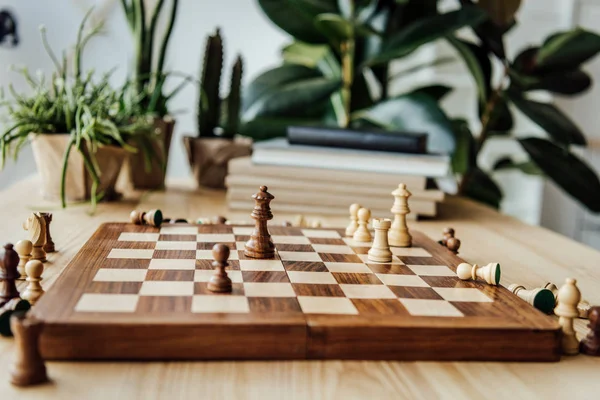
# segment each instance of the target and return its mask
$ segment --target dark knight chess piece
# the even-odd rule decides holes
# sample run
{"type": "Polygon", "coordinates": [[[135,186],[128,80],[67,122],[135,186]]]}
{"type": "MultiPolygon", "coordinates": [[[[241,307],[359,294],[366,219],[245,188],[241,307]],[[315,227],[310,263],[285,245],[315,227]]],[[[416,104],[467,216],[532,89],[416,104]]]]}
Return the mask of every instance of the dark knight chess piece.
{"type": "Polygon", "coordinates": [[[255,222],[255,227],[250,239],[245,245],[245,249],[244,253],[247,257],[263,259],[273,258],[275,253],[275,247],[268,230],[267,222],[273,218],[270,207],[270,203],[275,197],[266,191],[268,190],[267,186],[261,186],[260,191],[252,196],[255,201],[255,206],[251,215],[255,222]]]}

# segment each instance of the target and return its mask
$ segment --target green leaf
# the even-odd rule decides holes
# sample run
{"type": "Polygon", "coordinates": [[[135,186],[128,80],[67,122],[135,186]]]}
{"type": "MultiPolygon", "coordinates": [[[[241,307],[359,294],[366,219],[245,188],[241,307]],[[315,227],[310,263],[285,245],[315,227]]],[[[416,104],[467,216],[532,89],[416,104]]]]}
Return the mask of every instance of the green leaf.
{"type": "MultiPolygon", "coordinates": [[[[511,131],[514,126],[514,119],[511,111],[505,99],[502,97],[497,100],[493,109],[490,115],[488,125],[488,132],[493,135],[497,132],[504,132],[511,131]]],[[[479,115],[482,116],[485,110],[485,106],[480,105],[479,110],[479,115]]]]}
{"type": "Polygon", "coordinates": [[[266,140],[278,137],[285,137],[287,134],[287,128],[290,126],[323,126],[323,122],[319,119],[291,118],[267,117],[260,117],[240,125],[240,135],[247,136],[253,138],[254,141],[259,141],[266,140]]]}
{"type": "Polygon", "coordinates": [[[487,16],[483,10],[473,6],[467,6],[458,10],[418,20],[392,36],[385,41],[379,54],[367,61],[368,66],[387,62],[402,57],[407,56],[421,46],[451,33],[463,27],[468,26],[476,25],[485,20],[487,16]]]}
{"type": "Polygon", "coordinates": [[[282,55],[285,62],[288,63],[303,65],[312,69],[318,69],[326,77],[341,78],[341,67],[337,59],[328,45],[312,45],[300,42],[294,42],[282,48],[282,55]]]}
{"type": "Polygon", "coordinates": [[[455,150],[455,141],[451,123],[436,101],[425,93],[411,93],[383,101],[367,109],[359,111],[353,114],[352,119],[368,119],[384,126],[391,130],[397,130],[411,132],[424,132],[428,134],[428,152],[449,154],[455,150]]]}
{"type": "Polygon", "coordinates": [[[325,13],[335,13],[338,11],[337,4],[337,0],[257,0],[260,6],[270,20],[280,28],[297,39],[309,43],[328,43],[327,38],[318,30],[314,24],[314,20],[317,15],[325,13]]]}
{"type": "Polygon", "coordinates": [[[579,28],[573,30],[556,34],[549,37],[541,47],[537,55],[536,66],[539,69],[550,70],[565,69],[572,69],[576,68],[596,55],[600,52],[600,37],[598,34],[579,28]]]}
{"type": "Polygon", "coordinates": [[[452,169],[455,174],[465,174],[475,163],[473,156],[473,152],[475,143],[467,122],[464,120],[456,120],[452,122],[456,143],[456,148],[452,157],[452,169]]]}
{"type": "Polygon", "coordinates": [[[246,121],[262,116],[276,116],[309,106],[328,98],[333,93],[341,88],[341,81],[320,77],[291,82],[267,89],[243,114],[243,119],[246,121]]]}
{"type": "Polygon", "coordinates": [[[564,114],[559,109],[553,105],[548,103],[542,103],[529,100],[512,90],[507,92],[510,99],[521,111],[542,128],[557,142],[565,146],[573,144],[578,145],[587,145],[586,139],[580,129],[564,114]]]}
{"type": "Polygon", "coordinates": [[[492,21],[498,26],[503,27],[508,26],[514,22],[516,13],[520,7],[521,4],[521,0],[478,0],[478,6],[484,9],[489,14],[492,21]]]}
{"type": "Polygon", "coordinates": [[[519,140],[519,142],[532,159],[544,172],[549,177],[568,194],[577,200],[593,212],[600,212],[600,181],[594,171],[582,160],[568,150],[558,146],[549,141],[538,138],[528,138],[519,140]]]}
{"type": "Polygon", "coordinates": [[[556,94],[567,95],[574,95],[579,94],[589,89],[592,84],[592,79],[587,73],[581,70],[572,70],[566,71],[555,72],[543,75],[528,85],[524,90],[545,90],[556,94]]]}
{"type": "Polygon", "coordinates": [[[318,30],[330,40],[335,43],[345,41],[354,38],[354,27],[352,23],[339,15],[327,13],[329,14],[321,14],[317,16],[314,23],[318,30]]]}
{"type": "MultiPolygon", "coordinates": [[[[473,27],[475,33],[482,43],[482,47],[495,55],[502,60],[506,59],[503,37],[507,28],[496,25],[491,18],[488,17],[485,21],[473,27]]],[[[459,0],[464,7],[473,6],[476,4],[471,0],[459,0]]]]}
{"type": "Polygon", "coordinates": [[[538,165],[531,161],[516,162],[509,157],[504,157],[498,160],[497,160],[492,169],[495,171],[510,170],[514,169],[519,170],[524,173],[528,175],[538,176],[543,175],[543,171],[538,167],[538,165]]]}
{"type": "Polygon", "coordinates": [[[448,94],[453,90],[452,88],[447,86],[441,85],[430,85],[413,90],[412,93],[423,93],[433,98],[438,102],[444,98],[448,94]]]}
{"type": "Polygon", "coordinates": [[[466,65],[474,79],[476,84],[478,94],[479,102],[484,105],[487,101],[487,97],[489,92],[491,71],[491,63],[486,51],[476,45],[456,38],[448,35],[447,40],[454,47],[462,57],[466,65]]]}
{"type": "Polygon", "coordinates": [[[463,194],[473,199],[498,209],[500,205],[503,195],[502,191],[490,176],[478,168],[472,169],[465,182],[465,185],[463,190],[463,194]]]}
{"type": "Polygon", "coordinates": [[[244,112],[263,95],[274,88],[293,82],[313,78],[322,77],[321,73],[317,70],[299,65],[285,65],[266,71],[253,80],[244,92],[243,107],[244,112]]]}

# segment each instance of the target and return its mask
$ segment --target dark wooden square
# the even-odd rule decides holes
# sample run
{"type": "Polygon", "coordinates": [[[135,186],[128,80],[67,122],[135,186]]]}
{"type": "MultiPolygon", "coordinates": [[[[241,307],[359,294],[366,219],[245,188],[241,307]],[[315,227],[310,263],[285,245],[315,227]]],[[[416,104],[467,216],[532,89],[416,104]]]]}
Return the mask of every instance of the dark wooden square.
{"type": "Polygon", "coordinates": [[[303,236],[302,231],[303,228],[292,227],[276,226],[269,224],[268,229],[271,235],[286,236],[303,236]]]}
{"type": "Polygon", "coordinates": [[[410,314],[402,304],[396,299],[353,299],[351,300],[361,315],[385,315],[406,316],[410,316],[410,314]]]}
{"type": "Polygon", "coordinates": [[[432,287],[460,288],[469,288],[475,286],[470,282],[461,280],[457,277],[445,276],[420,276],[426,283],[432,287]]]}
{"type": "Polygon", "coordinates": [[[207,282],[195,282],[194,287],[194,295],[221,295],[225,296],[238,295],[244,295],[245,293],[244,288],[242,283],[232,283],[232,292],[221,293],[217,292],[213,292],[209,290],[207,286],[207,282]]]}
{"type": "Polygon", "coordinates": [[[352,250],[357,254],[368,254],[368,252],[370,249],[370,247],[351,247],[352,250]]]}
{"type": "Polygon", "coordinates": [[[200,250],[212,250],[215,245],[218,244],[223,244],[229,247],[230,251],[237,251],[236,248],[236,244],[232,242],[198,242],[197,245],[197,249],[200,250]]]}
{"type": "Polygon", "coordinates": [[[395,286],[388,286],[390,290],[396,294],[400,298],[420,299],[443,300],[441,296],[431,288],[425,287],[417,287],[395,286]]]}
{"type": "Polygon", "coordinates": [[[302,313],[300,306],[297,299],[293,297],[292,298],[286,297],[249,297],[248,301],[251,313],[302,313]]]}
{"type": "Polygon", "coordinates": [[[101,268],[128,269],[148,269],[151,259],[105,259],[96,267],[101,268]]]}
{"type": "Polygon", "coordinates": [[[319,272],[328,272],[328,270],[324,263],[320,262],[314,262],[292,261],[282,261],[284,268],[288,271],[296,271],[319,272]]]}
{"type": "Polygon", "coordinates": [[[243,282],[289,282],[289,279],[285,271],[242,271],[243,282]]]}
{"type": "Polygon", "coordinates": [[[206,225],[198,225],[198,233],[201,234],[205,233],[210,234],[222,234],[233,233],[233,228],[232,226],[224,225],[213,225],[210,224],[206,225]]]}
{"type": "MultiPolygon", "coordinates": [[[[257,260],[256,258],[248,257],[244,254],[244,250],[238,250],[238,256],[240,260],[257,260]]],[[[267,260],[265,259],[272,260],[279,260],[279,256],[278,256],[276,251],[275,250],[275,255],[272,257],[267,258],[263,258],[263,260],[267,260]]]]}
{"type": "Polygon", "coordinates": [[[145,314],[166,313],[190,313],[192,301],[192,296],[140,296],[137,306],[136,312],[145,314]]]}
{"type": "Polygon", "coordinates": [[[417,257],[401,256],[397,256],[402,262],[408,265],[446,265],[446,263],[440,261],[432,257],[417,257]]]}
{"type": "Polygon", "coordinates": [[[332,273],[337,282],[341,284],[383,284],[375,274],[361,273],[332,273]]]}
{"type": "Polygon", "coordinates": [[[375,273],[384,274],[389,274],[410,275],[416,275],[412,270],[405,265],[391,264],[380,264],[369,263],[365,264],[375,273]]]}
{"type": "Polygon", "coordinates": [[[143,282],[91,282],[85,289],[85,293],[113,294],[138,294],[141,288],[143,282]]]}
{"type": "MultiPolygon", "coordinates": [[[[196,264],[195,269],[200,270],[212,270],[215,268],[212,266],[213,260],[207,260],[203,259],[205,260],[196,260],[196,264]]],[[[228,265],[227,269],[232,270],[238,270],[240,269],[240,265],[238,260],[230,260],[228,261],[229,267],[228,265]]]]}
{"type": "Polygon", "coordinates": [[[314,252],[314,248],[310,245],[302,244],[275,244],[276,249],[279,251],[284,251],[305,252],[314,252]]]}
{"type": "Polygon", "coordinates": [[[313,296],[336,297],[346,297],[339,285],[335,284],[304,284],[294,283],[292,285],[297,296],[313,296]]]}
{"type": "Polygon", "coordinates": [[[344,239],[323,238],[318,238],[310,237],[312,238],[308,238],[311,244],[316,244],[335,245],[348,245],[342,240],[344,239]]]}
{"type": "Polygon", "coordinates": [[[244,242],[244,243],[250,240],[250,235],[240,235],[236,234],[235,237],[236,242],[244,242]]]}
{"type": "Polygon", "coordinates": [[[194,270],[148,270],[146,277],[146,281],[187,281],[189,282],[194,281],[194,270]]]}
{"type": "Polygon", "coordinates": [[[519,314],[511,315],[506,315],[492,302],[450,302],[453,306],[463,313],[467,317],[479,317],[502,318],[511,318],[511,317],[515,320],[519,319],[519,314]]]}
{"type": "Polygon", "coordinates": [[[196,259],[196,250],[155,250],[153,256],[154,259],[196,259]]]}
{"type": "Polygon", "coordinates": [[[198,239],[196,235],[191,235],[169,234],[161,234],[159,237],[159,241],[175,241],[190,242],[194,242],[198,239]]]}
{"type": "Polygon", "coordinates": [[[353,254],[344,254],[324,253],[319,253],[319,255],[324,262],[336,262],[359,263],[363,262],[357,255],[353,254]]]}
{"type": "Polygon", "coordinates": [[[155,249],[156,243],[155,241],[148,242],[134,241],[116,241],[112,248],[117,249],[155,249]]]}

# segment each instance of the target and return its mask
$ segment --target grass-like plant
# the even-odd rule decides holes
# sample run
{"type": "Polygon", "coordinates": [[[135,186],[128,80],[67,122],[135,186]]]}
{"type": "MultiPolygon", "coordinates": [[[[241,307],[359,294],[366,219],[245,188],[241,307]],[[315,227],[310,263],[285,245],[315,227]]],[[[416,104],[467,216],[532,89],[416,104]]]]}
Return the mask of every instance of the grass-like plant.
{"type": "Polygon", "coordinates": [[[34,77],[26,68],[17,69],[31,88],[31,94],[18,94],[11,84],[8,88],[13,98],[9,100],[3,97],[1,105],[7,110],[7,128],[0,138],[0,167],[4,166],[7,158],[11,155],[15,159],[26,144],[30,135],[69,133],[70,140],[64,156],[61,183],[61,196],[62,206],[66,208],[66,176],[69,156],[74,148],[81,153],[85,167],[92,179],[91,200],[93,211],[104,193],[98,193],[101,171],[96,158],[96,152],[101,146],[114,145],[131,152],[138,151],[136,147],[145,148],[139,144],[147,142],[151,129],[151,122],[146,118],[137,117],[144,114],[138,109],[140,103],[129,82],[118,90],[113,89],[109,82],[111,72],[104,74],[98,81],[94,80],[95,74],[93,70],[83,73],[81,66],[82,57],[87,43],[101,31],[99,25],[86,33],[85,28],[90,15],[91,9],[81,23],[78,33],[72,65],[70,70],[65,54],[60,61],[48,44],[45,28],[41,27],[41,35],[44,46],[55,66],[55,70],[49,79],[41,73],[34,77]]]}

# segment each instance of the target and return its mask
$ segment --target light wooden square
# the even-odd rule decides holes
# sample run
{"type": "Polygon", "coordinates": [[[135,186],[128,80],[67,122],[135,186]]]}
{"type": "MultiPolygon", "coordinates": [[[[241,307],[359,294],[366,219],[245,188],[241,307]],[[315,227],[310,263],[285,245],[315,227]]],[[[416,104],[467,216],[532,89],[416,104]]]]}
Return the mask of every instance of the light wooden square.
{"type": "Polygon", "coordinates": [[[282,262],[279,260],[240,260],[240,269],[243,271],[285,271],[282,262]]]}
{"type": "Polygon", "coordinates": [[[344,254],[356,254],[349,246],[341,245],[336,245],[316,244],[312,244],[313,249],[318,253],[344,254]]]}
{"type": "Polygon", "coordinates": [[[233,234],[198,234],[197,237],[197,241],[200,242],[234,242],[235,240],[235,235],[233,234]]]}
{"type": "Polygon", "coordinates": [[[117,240],[122,241],[145,242],[155,242],[159,240],[160,234],[156,233],[144,233],[126,232],[122,232],[117,240]]]}
{"type": "Polygon", "coordinates": [[[235,227],[231,229],[233,229],[233,233],[236,235],[250,235],[253,233],[254,227],[235,227]]]}
{"type": "Polygon", "coordinates": [[[137,305],[139,296],[134,294],[94,294],[88,293],[82,295],[75,307],[75,312],[135,312],[137,305]]]}
{"type": "Polygon", "coordinates": [[[302,234],[307,237],[316,238],[327,238],[338,239],[342,237],[335,231],[331,230],[306,229],[302,229],[302,234]]]}
{"type": "Polygon", "coordinates": [[[330,272],[320,272],[298,271],[287,271],[288,277],[292,283],[315,284],[338,284],[334,277],[330,272]]]}
{"type": "Polygon", "coordinates": [[[493,300],[486,295],[477,288],[433,288],[438,294],[448,301],[459,302],[493,302],[493,300]]]}
{"type": "Polygon", "coordinates": [[[149,269],[154,270],[195,270],[196,260],[190,259],[152,259],[149,265],[149,269]]]}
{"type": "Polygon", "coordinates": [[[194,313],[249,313],[250,311],[248,301],[245,296],[234,296],[212,295],[195,295],[192,300],[192,307],[191,311],[194,313]]]}
{"type": "Polygon", "coordinates": [[[311,262],[309,261],[317,262],[321,262],[322,260],[318,253],[312,252],[305,252],[283,251],[278,251],[279,257],[284,261],[304,261],[311,262]]]}
{"type": "Polygon", "coordinates": [[[347,298],[368,299],[395,299],[396,295],[385,285],[357,284],[340,284],[341,289],[343,290],[347,298]]]}
{"type": "Polygon", "coordinates": [[[404,263],[397,257],[396,256],[392,256],[392,262],[380,263],[368,260],[368,254],[357,254],[360,259],[365,263],[374,264],[385,264],[400,265],[404,265],[404,263]]]}
{"type": "Polygon", "coordinates": [[[160,229],[160,233],[164,235],[194,235],[198,234],[198,228],[196,227],[180,226],[164,226],[160,229]]]}
{"type": "Polygon", "coordinates": [[[236,250],[245,250],[245,246],[246,242],[236,242],[236,250]]]}
{"type": "Polygon", "coordinates": [[[154,249],[112,249],[109,254],[107,258],[112,259],[152,259],[154,253],[154,249]]]}
{"type": "Polygon", "coordinates": [[[197,242],[181,241],[159,241],[156,245],[155,250],[197,250],[197,242]]]}
{"type": "MultiPolygon", "coordinates": [[[[203,250],[197,250],[196,253],[196,259],[201,260],[213,260],[213,250],[211,249],[207,249],[203,250]]],[[[231,260],[238,260],[239,256],[237,250],[231,250],[230,248],[230,255],[228,259],[231,260]]]]}
{"type": "Polygon", "coordinates": [[[362,242],[356,241],[351,238],[343,238],[343,240],[348,246],[353,247],[372,247],[372,241],[366,242],[362,242]]]}
{"type": "Polygon", "coordinates": [[[365,264],[361,263],[334,262],[325,262],[326,267],[330,272],[345,273],[373,273],[365,264]]]}
{"type": "Polygon", "coordinates": [[[407,265],[415,274],[422,276],[456,276],[456,274],[448,267],[444,265],[407,265]]]}
{"type": "Polygon", "coordinates": [[[399,299],[399,300],[412,316],[418,316],[445,317],[461,317],[464,315],[451,304],[444,300],[416,299],[399,299]]]}
{"type": "Polygon", "coordinates": [[[194,293],[194,282],[178,281],[147,281],[142,283],[142,286],[139,294],[145,296],[192,296],[194,293]]]}
{"type": "Polygon", "coordinates": [[[423,279],[418,276],[414,275],[385,274],[376,274],[379,279],[386,285],[391,286],[416,287],[430,287],[423,279]]]}
{"type": "Polygon", "coordinates": [[[145,279],[148,270],[142,269],[114,269],[110,268],[108,269],[99,269],[94,277],[93,281],[100,282],[143,282],[145,279]]]}
{"type": "Polygon", "coordinates": [[[248,283],[244,283],[244,290],[245,296],[250,297],[295,297],[296,295],[292,286],[290,283],[282,283],[260,282],[250,282],[248,283]]]}
{"type": "Polygon", "coordinates": [[[302,310],[306,314],[338,314],[355,315],[360,314],[350,299],[343,297],[303,296],[299,296],[298,300],[302,310]]]}
{"type": "Polygon", "coordinates": [[[432,257],[432,255],[424,249],[415,247],[405,248],[395,247],[391,247],[392,254],[397,255],[395,256],[417,257],[432,257]]]}
{"type": "Polygon", "coordinates": [[[310,244],[310,242],[308,238],[304,236],[289,236],[277,235],[273,235],[272,237],[272,241],[276,244],[310,244]]]}
{"type": "MultiPolygon", "coordinates": [[[[214,270],[196,270],[194,274],[194,282],[208,282],[214,274],[214,270]]],[[[232,283],[242,283],[243,279],[241,271],[237,270],[227,271],[227,276],[231,279],[232,283]]]]}

